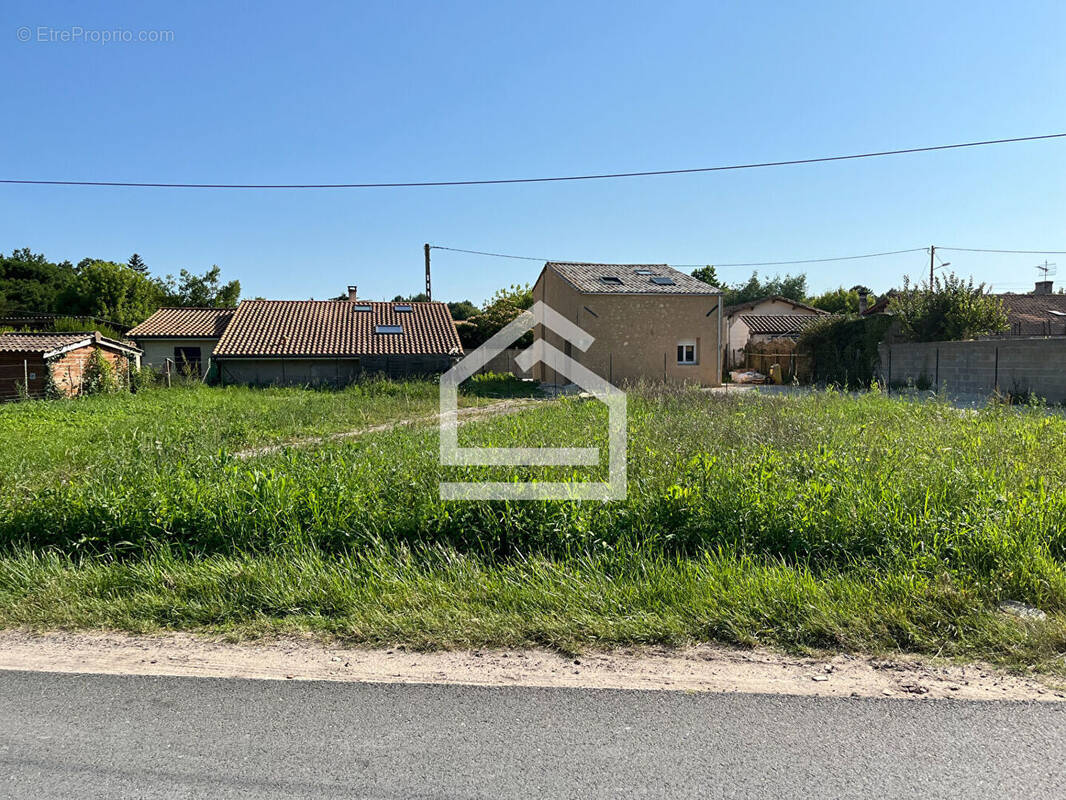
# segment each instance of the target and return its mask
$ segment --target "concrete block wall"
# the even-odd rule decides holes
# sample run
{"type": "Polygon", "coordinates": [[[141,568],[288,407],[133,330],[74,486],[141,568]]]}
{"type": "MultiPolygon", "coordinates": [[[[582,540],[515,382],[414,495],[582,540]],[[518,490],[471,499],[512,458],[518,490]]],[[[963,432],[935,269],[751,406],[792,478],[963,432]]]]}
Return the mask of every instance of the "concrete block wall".
{"type": "Polygon", "coordinates": [[[942,388],[951,394],[989,395],[997,391],[1004,393],[1034,394],[1052,403],[1066,402],[1066,338],[1019,338],[973,341],[883,344],[879,346],[881,380],[889,385],[927,382],[934,388],[942,388]]]}
{"type": "Polygon", "coordinates": [[[515,347],[505,349],[492,358],[478,373],[510,373],[519,378],[532,378],[532,372],[521,369],[515,362],[515,358],[523,351],[523,348],[515,347]]]}

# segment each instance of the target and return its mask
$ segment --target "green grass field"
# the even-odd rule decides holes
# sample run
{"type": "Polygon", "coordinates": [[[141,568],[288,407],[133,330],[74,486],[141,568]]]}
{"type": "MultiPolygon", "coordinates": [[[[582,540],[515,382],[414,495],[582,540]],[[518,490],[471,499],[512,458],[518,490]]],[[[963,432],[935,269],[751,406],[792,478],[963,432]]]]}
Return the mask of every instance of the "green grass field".
{"type": "MultiPolygon", "coordinates": [[[[548,645],[570,651],[590,646],[707,641],[877,653],[903,651],[1066,672],[1066,420],[1059,412],[998,407],[962,412],[940,402],[903,401],[878,394],[723,397],[693,390],[638,387],[629,394],[629,499],[614,503],[441,502],[436,489],[441,477],[602,477],[603,469],[514,470],[438,467],[436,427],[424,424],[250,458],[234,457],[242,448],[432,414],[438,401],[434,383],[361,385],[342,392],[193,388],[0,407],[0,626],[218,630],[237,636],[306,632],[374,644],[402,642],[421,647],[548,645]],[[1019,600],[1048,612],[1044,622],[1023,622],[996,610],[1002,600],[1019,600]]],[[[569,397],[463,425],[462,442],[498,445],[605,445],[605,412],[599,403],[569,397]]]]}

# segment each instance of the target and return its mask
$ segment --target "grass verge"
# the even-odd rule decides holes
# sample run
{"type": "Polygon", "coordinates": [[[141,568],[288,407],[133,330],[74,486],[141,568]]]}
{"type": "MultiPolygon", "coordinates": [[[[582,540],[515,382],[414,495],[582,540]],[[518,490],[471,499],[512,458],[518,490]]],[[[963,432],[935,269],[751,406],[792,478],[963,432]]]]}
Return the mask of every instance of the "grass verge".
{"type": "MultiPolygon", "coordinates": [[[[250,636],[301,631],[372,644],[402,642],[421,647],[546,645],[570,651],[590,645],[708,642],[881,653],[898,650],[1061,672],[1066,645],[1066,466],[1054,442],[1066,441],[1066,420],[1056,412],[996,407],[965,413],[936,402],[908,402],[880,396],[725,397],[640,386],[629,395],[629,499],[616,503],[441,502],[435,489],[441,477],[486,475],[484,468],[439,468],[433,427],[395,429],[355,440],[238,461],[218,445],[218,432],[185,440],[172,422],[145,421],[167,444],[146,446],[143,434],[81,440],[113,411],[124,423],[136,417],[137,397],[63,408],[79,423],[63,428],[47,413],[23,427],[4,428],[19,446],[0,458],[0,626],[101,627],[138,631],[191,629],[250,636]],[[1046,610],[1047,620],[1028,623],[997,612],[1002,600],[1017,600],[1046,610]],[[50,425],[57,437],[43,442],[28,433],[50,425]]],[[[515,415],[472,422],[460,435],[469,443],[506,445],[603,444],[602,405],[566,398],[515,415]]],[[[410,400],[308,392],[309,402],[344,402],[360,411],[327,409],[326,422],[356,413],[397,414],[410,400]]],[[[226,441],[226,446],[289,432],[261,394],[258,427],[226,441]]],[[[206,404],[224,429],[230,409],[199,389],[186,412],[206,404]]],[[[584,478],[591,471],[559,469],[560,477],[584,478]]],[[[317,430],[316,412],[303,412],[309,428],[317,430]]]]}

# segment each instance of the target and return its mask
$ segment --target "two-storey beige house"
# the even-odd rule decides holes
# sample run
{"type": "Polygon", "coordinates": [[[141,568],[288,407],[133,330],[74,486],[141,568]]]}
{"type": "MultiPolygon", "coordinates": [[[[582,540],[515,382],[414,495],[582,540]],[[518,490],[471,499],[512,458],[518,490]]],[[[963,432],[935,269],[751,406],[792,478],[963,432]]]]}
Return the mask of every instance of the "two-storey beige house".
{"type": "MultiPolygon", "coordinates": [[[[663,264],[606,264],[547,262],[533,289],[534,299],[543,302],[595,338],[593,344],[584,352],[539,325],[535,334],[593,372],[615,384],[642,379],[697,383],[706,386],[719,385],[722,373],[721,356],[722,313],[721,290],[663,264]]],[[[534,367],[534,378],[546,384],[566,384],[567,379],[542,363],[534,367]]]]}

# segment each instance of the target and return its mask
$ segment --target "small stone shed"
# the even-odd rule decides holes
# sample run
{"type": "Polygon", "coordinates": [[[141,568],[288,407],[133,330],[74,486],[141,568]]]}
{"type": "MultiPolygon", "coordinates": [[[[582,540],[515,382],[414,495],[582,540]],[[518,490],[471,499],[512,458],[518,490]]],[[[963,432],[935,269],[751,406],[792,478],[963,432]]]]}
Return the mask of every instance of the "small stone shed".
{"type": "Polygon", "coordinates": [[[57,391],[69,396],[80,393],[84,371],[90,355],[97,350],[120,371],[124,372],[128,366],[139,367],[142,351],[134,345],[104,337],[98,332],[53,333],[10,332],[0,334],[0,399],[9,400],[19,398],[19,387],[25,382],[30,397],[44,396],[50,377],[57,391]]]}

